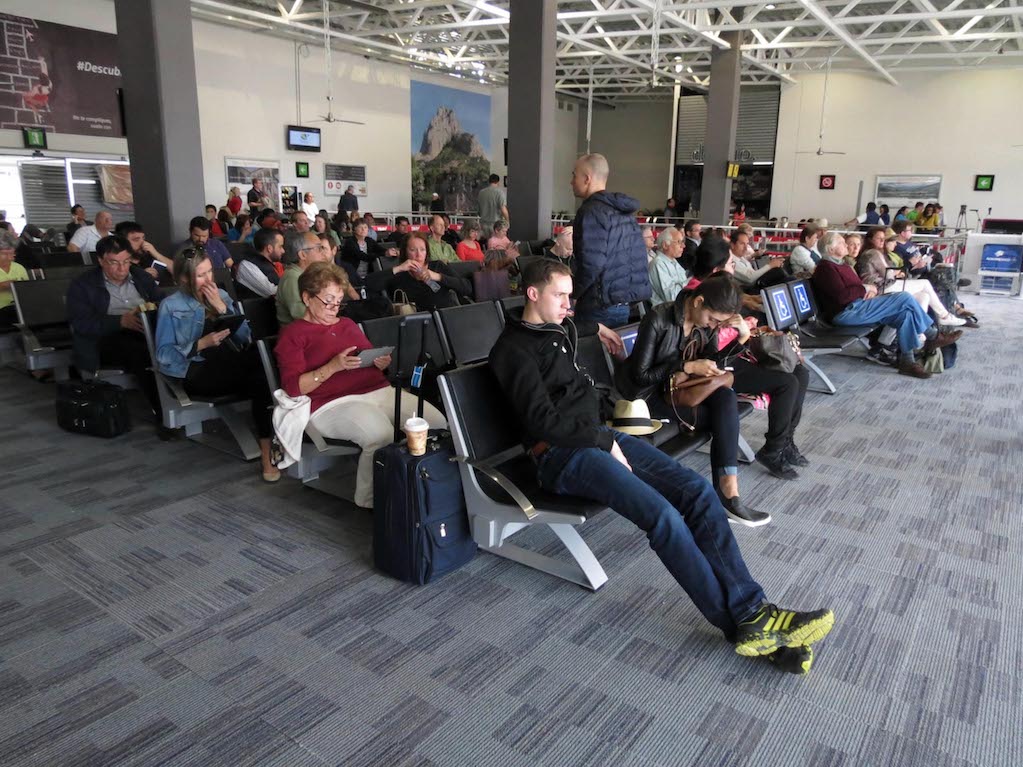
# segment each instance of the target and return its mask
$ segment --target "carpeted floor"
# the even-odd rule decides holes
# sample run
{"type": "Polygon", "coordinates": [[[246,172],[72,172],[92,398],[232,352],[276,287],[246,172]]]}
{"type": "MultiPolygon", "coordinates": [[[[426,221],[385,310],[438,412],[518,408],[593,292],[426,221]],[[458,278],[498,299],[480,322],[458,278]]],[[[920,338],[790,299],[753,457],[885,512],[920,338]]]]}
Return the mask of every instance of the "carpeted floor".
{"type": "MultiPolygon", "coordinates": [[[[146,424],[112,443],[63,433],[53,422],[53,388],[0,369],[0,422],[5,423],[0,484],[0,764],[57,767],[132,765],[556,766],[677,767],[681,765],[1016,765],[1023,754],[1023,580],[1021,566],[1023,304],[1014,300],[970,297],[984,324],[961,343],[957,368],[920,383],[864,361],[833,357],[820,362],[840,387],[838,396],[810,395],[798,443],[814,463],[796,483],[774,480],[753,466],[740,472],[745,497],[775,515],[768,528],[735,531],[750,568],[772,598],[788,607],[831,606],[838,618],[808,677],[798,678],[737,655],[700,617],[633,527],[612,513],[600,516],[582,530],[611,578],[596,594],[488,555],[428,588],[407,587],[373,571],[370,556],[370,517],[348,505],[286,479],[272,488],[259,482],[256,467],[190,441],[160,443],[146,424]]],[[[742,423],[752,446],[760,446],[766,419],[759,412],[742,423]]],[[[536,545],[557,550],[541,533],[529,533],[536,545]]],[[[707,458],[695,455],[691,465],[705,471],[707,458]]]]}

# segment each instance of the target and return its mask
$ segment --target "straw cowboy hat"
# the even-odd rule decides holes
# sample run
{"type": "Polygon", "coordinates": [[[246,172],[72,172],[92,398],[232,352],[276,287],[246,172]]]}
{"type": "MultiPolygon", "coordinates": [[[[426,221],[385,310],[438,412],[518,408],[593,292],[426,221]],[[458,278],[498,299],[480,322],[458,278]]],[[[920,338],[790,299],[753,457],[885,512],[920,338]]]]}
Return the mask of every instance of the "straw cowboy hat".
{"type": "Polygon", "coordinates": [[[616,402],[612,420],[607,422],[608,426],[620,432],[634,436],[643,436],[652,434],[658,431],[663,425],[661,421],[651,419],[647,403],[641,399],[630,401],[622,399],[616,402]]]}

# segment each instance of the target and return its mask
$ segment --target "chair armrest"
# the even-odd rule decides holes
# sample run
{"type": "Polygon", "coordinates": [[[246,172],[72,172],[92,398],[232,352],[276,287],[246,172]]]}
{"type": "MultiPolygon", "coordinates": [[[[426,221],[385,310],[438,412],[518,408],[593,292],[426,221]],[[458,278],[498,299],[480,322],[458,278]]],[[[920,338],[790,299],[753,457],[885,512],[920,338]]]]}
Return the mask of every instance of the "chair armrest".
{"type": "Polygon", "coordinates": [[[185,407],[193,405],[192,401],[178,381],[158,371],[153,371],[156,376],[165,383],[175,398],[178,402],[180,406],[185,407]]]}
{"type": "Polygon", "coordinates": [[[326,452],[329,448],[322,435],[310,421],[306,424],[305,432],[317,449],[321,452],[326,452]]]}
{"type": "Polygon", "coordinates": [[[23,339],[26,351],[33,352],[53,351],[55,347],[43,346],[33,331],[28,325],[22,324],[15,325],[19,330],[23,339]]]}
{"type": "Polygon", "coordinates": [[[500,486],[516,503],[527,519],[531,520],[535,518],[538,513],[531,502],[511,480],[498,470],[482,463],[455,456],[452,460],[463,463],[475,470],[480,472],[488,477],[500,486]]]}

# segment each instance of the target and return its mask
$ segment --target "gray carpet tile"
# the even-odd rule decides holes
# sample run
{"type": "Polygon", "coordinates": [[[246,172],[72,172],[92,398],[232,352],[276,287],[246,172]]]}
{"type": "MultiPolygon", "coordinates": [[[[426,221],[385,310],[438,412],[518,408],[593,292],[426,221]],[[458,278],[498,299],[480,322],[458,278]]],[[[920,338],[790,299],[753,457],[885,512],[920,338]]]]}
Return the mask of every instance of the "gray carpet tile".
{"type": "MultiPolygon", "coordinates": [[[[256,466],[187,439],[160,443],[143,417],[125,437],[107,441],[65,434],[54,426],[52,385],[41,385],[10,369],[0,370],[0,418],[5,425],[0,484],[0,763],[13,766],[234,765],[417,767],[642,766],[800,764],[831,767],[1015,765],[1023,753],[1023,538],[1021,534],[1023,355],[1019,300],[969,297],[984,323],[961,341],[958,367],[928,382],[913,381],[860,359],[829,356],[818,361],[841,389],[836,396],[809,394],[797,442],[813,462],[794,483],[775,480],[754,465],[740,470],[746,502],[775,516],[770,527],[735,530],[750,569],[775,601],[794,607],[831,606],[838,617],[807,678],[783,674],[764,661],[741,658],[705,623],[634,528],[613,513],[594,518],[581,531],[611,577],[596,595],[486,553],[435,584],[420,589],[393,581],[371,567],[371,515],[286,478],[272,487],[258,481],[256,466]]],[[[520,533],[520,543],[553,556],[564,556],[555,537],[540,529],[520,533]]],[[[767,415],[759,411],[743,421],[743,432],[754,448],[762,444],[767,415]]],[[[706,455],[693,455],[686,464],[706,472],[706,455]]],[[[227,447],[223,429],[211,428],[209,440],[227,447]]]]}

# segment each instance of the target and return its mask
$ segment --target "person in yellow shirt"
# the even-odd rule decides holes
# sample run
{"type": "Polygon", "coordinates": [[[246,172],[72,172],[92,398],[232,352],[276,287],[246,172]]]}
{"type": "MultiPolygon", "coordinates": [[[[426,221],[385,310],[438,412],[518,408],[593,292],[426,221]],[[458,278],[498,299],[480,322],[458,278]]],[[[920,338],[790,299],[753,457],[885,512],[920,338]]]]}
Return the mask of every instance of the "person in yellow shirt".
{"type": "Polygon", "coordinates": [[[25,268],[14,260],[17,241],[13,234],[8,231],[2,231],[0,235],[0,329],[7,329],[13,327],[17,321],[16,309],[13,303],[13,292],[10,284],[15,281],[29,280],[29,276],[25,268]]]}
{"type": "Polygon", "coordinates": [[[934,204],[927,204],[914,223],[915,226],[918,231],[924,231],[937,230],[941,228],[940,217],[934,204]]]}

